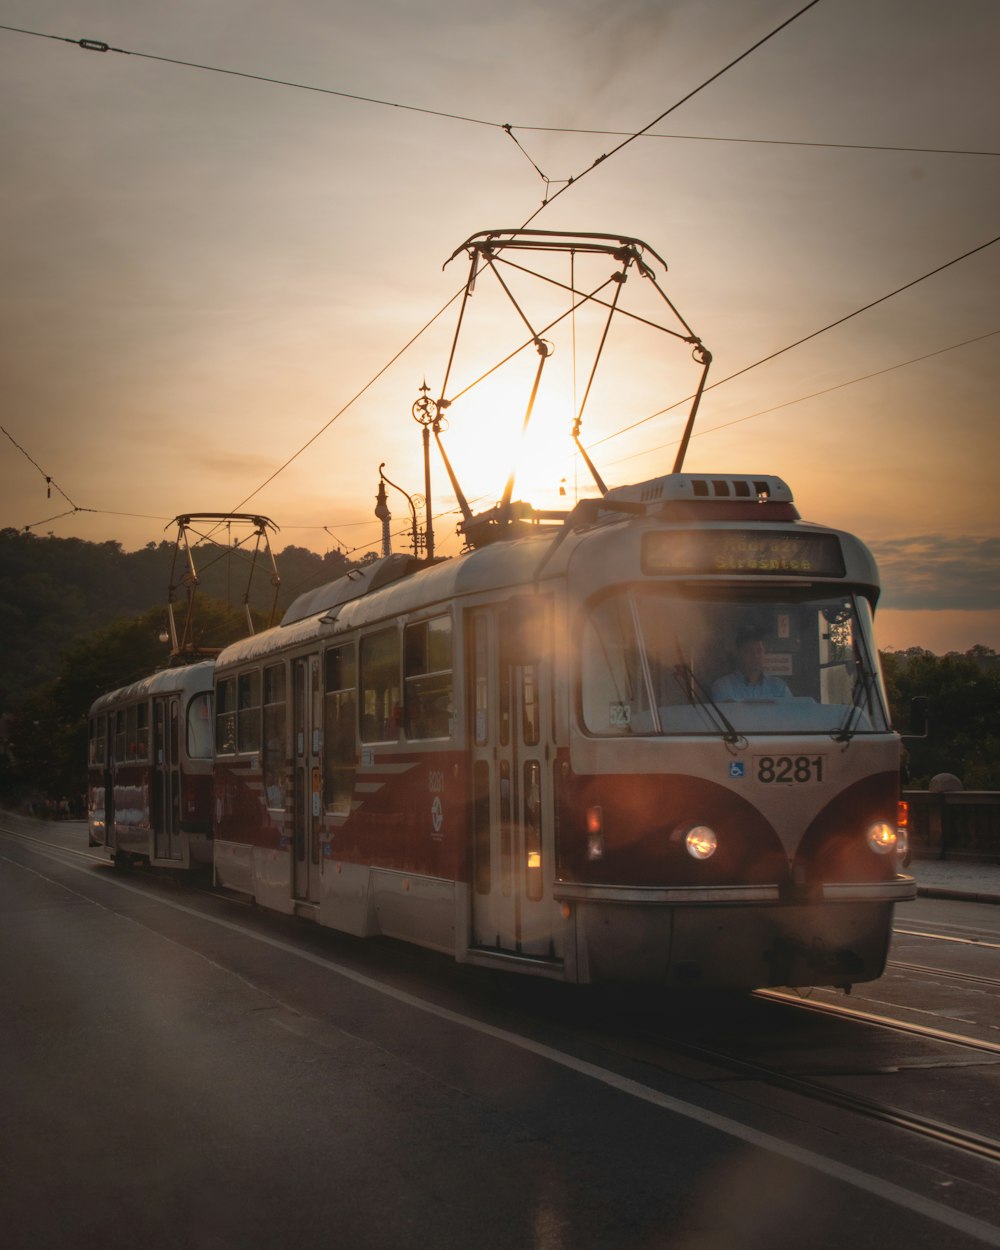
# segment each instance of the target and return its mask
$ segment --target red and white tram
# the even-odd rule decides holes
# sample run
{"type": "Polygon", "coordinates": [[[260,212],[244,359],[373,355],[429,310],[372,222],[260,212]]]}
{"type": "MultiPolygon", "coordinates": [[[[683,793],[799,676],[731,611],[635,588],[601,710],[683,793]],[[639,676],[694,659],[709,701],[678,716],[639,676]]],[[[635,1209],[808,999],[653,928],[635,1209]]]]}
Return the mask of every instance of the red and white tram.
{"type": "Polygon", "coordinates": [[[88,817],[90,846],[106,846],[119,868],[138,860],[165,867],[184,868],[211,863],[211,802],[213,759],[212,679],[214,661],[207,661],[168,669],[98,698],[89,710],[88,817]]]}
{"type": "MultiPolygon", "coordinates": [[[[577,506],[560,529],[513,525],[510,537],[441,563],[390,555],[295,601],[280,626],[224,648],[215,665],[214,859],[216,880],[267,906],[357,935],[389,935],[452,954],[458,959],[580,982],[643,981],[683,987],[845,986],[879,977],[887,955],[893,905],[916,894],[913,881],[899,873],[896,839],[900,743],[891,726],[871,627],[879,577],[868,550],[852,535],[800,521],[787,485],[773,477],[673,473],[577,506]],[[763,670],[742,694],[731,683],[737,641],[752,635],[763,670]]],[[[141,809],[139,779],[115,803],[141,809]]],[[[140,827],[116,809],[116,837],[140,827]]]]}

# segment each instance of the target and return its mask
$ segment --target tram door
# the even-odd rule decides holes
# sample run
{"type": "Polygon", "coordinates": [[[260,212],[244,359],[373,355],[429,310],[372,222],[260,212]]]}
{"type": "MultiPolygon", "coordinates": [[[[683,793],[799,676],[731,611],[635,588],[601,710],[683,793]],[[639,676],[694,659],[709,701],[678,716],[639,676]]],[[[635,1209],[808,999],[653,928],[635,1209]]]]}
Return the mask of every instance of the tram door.
{"type": "Polygon", "coordinates": [[[182,859],[180,832],[180,701],[177,695],[153,697],[153,746],[151,816],[154,834],[154,856],[159,859],[182,859]]]}
{"type": "Polygon", "coordinates": [[[553,957],[551,888],[554,844],[551,764],[551,664],[546,602],[531,596],[498,607],[472,611],[470,623],[473,718],[471,729],[473,783],[473,945],[536,957],[553,957]]]}
{"type": "Polygon", "coordinates": [[[293,661],[293,704],[295,745],[294,780],[293,893],[297,900],[316,903],[319,899],[321,787],[320,759],[321,755],[322,710],[320,688],[319,656],[311,656],[293,661]]]}

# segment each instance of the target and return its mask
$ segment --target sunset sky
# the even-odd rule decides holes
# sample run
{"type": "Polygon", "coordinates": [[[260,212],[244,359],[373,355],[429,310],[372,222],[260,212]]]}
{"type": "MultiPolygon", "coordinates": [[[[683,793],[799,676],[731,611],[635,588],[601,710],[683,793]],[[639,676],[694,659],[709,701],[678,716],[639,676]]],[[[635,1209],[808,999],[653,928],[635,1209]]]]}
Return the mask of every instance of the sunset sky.
{"type": "MultiPolygon", "coordinates": [[[[662,286],[715,357],[686,468],[781,475],[791,486],[803,517],[859,533],[882,567],[881,646],[964,650],[977,642],[1000,649],[1000,529],[997,398],[1000,388],[1000,3],[988,0],[821,0],[619,152],[613,151],[804,8],[803,0],[287,0],[0,0],[0,371],[0,525],[137,547],[172,536],[179,512],[261,511],[281,528],[274,544],[363,552],[379,548],[380,525],[372,514],[380,467],[409,492],[423,493],[420,433],[409,412],[423,381],[440,393],[457,304],[390,363],[463,285],[465,260],[441,267],[468,235],[528,221],[538,229],[619,233],[644,239],[670,265],[662,286]]],[[[582,434],[608,483],[619,484],[669,472],[697,371],[686,350],[612,338],[582,434]]],[[[515,494],[545,506],[592,489],[570,446],[573,376],[586,378],[581,356],[559,342],[515,494]]],[[[525,401],[508,376],[490,400],[453,408],[447,441],[467,495],[489,505],[501,495],[525,401]]],[[[515,331],[489,292],[476,290],[457,374],[466,381],[493,365],[515,331]]],[[[439,553],[457,553],[447,475],[435,459],[433,497],[439,553]]],[[[404,499],[390,491],[395,530],[408,524],[404,499]]]]}

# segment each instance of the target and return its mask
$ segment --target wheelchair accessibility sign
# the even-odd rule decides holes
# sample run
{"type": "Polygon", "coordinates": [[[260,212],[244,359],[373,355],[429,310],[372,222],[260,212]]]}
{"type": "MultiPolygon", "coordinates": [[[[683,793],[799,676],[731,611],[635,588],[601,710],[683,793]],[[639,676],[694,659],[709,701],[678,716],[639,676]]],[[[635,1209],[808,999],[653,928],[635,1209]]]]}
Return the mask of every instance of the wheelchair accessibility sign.
{"type": "Polygon", "coordinates": [[[745,762],[734,760],[729,763],[728,769],[729,777],[733,779],[742,779],[745,775],[745,762]]]}

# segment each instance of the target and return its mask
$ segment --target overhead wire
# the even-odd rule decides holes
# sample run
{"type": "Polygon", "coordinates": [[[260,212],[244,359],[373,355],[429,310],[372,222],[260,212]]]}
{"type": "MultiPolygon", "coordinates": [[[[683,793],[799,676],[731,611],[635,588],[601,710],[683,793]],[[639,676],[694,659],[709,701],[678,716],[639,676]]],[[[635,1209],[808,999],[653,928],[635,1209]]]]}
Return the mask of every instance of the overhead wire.
{"type": "MultiPolygon", "coordinates": [[[[692,439],[705,436],[731,427],[834,392],[864,382],[985,340],[1000,334],[1000,328],[962,341],[859,376],[745,415],[693,432],[692,439]]],[[[611,464],[621,464],[675,446],[680,442],[679,438],[653,447],[646,448],[615,460],[611,464]]]]}
{"type": "Polygon", "coordinates": [[[464,284],[429,319],[367,382],[294,453],[276,470],[230,511],[238,512],[247,502],[258,494],[299,457],[373,386],[433,324],[463,292],[464,284]]]}
{"type": "Polygon", "coordinates": [[[47,489],[47,497],[51,498],[51,492],[54,488],[70,505],[73,511],[81,510],[62,488],[58,484],[50,474],[46,473],[26,450],[10,433],[6,428],[0,425],[0,430],[11,443],[34,467],[45,480],[47,489]]]}
{"type": "MultiPolygon", "coordinates": [[[[1000,151],[993,150],[886,145],[750,137],[652,133],[648,127],[638,132],[607,129],[504,122],[327,87],[190,60],[113,46],[103,40],[62,36],[0,22],[0,30],[72,45],[88,51],[106,52],[297,90],[503,131],[513,140],[542,179],[548,182],[569,182],[575,179],[548,179],[515,135],[513,131],[606,137],[625,136],[627,142],[638,137],[663,140],[796,146],[872,151],[891,151],[916,154],[997,157],[1000,151]]],[[[681,104],[683,100],[654,121],[651,126],[681,104]]]]}
{"type": "Polygon", "coordinates": [[[643,135],[666,117],[689,101],[764,45],[818,4],[821,0],[809,0],[804,6],[728,63],[682,97],[641,129],[631,134],[609,151],[596,158],[592,163],[578,174],[566,180],[565,184],[551,196],[547,196],[539,207],[522,225],[522,229],[532,222],[548,205],[578,183],[581,179],[643,135]]]}
{"type": "MultiPolygon", "coordinates": [[[[1000,234],[880,297],[775,351],[705,387],[705,391],[715,389],[761,366],[864,313],[968,258],[1000,242],[1000,234]]],[[[693,396],[687,396],[596,441],[591,446],[598,446],[633,430],[689,401],[693,396]]]]}

